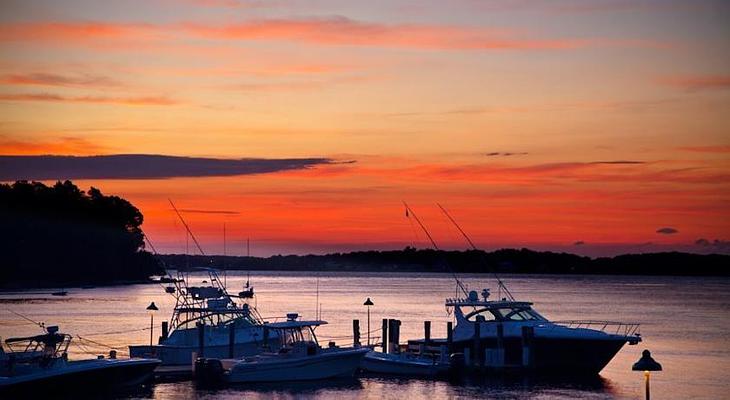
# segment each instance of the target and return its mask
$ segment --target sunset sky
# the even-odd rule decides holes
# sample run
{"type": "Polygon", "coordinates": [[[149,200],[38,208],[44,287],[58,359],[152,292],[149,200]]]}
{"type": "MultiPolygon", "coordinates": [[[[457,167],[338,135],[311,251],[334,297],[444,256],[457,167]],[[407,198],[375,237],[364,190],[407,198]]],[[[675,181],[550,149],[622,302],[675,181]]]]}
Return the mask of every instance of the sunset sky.
{"type": "Polygon", "coordinates": [[[222,253],[225,222],[228,254],[244,254],[246,237],[251,239],[252,255],[427,247],[425,237],[404,214],[402,202],[407,200],[443,248],[466,248],[464,241],[435,206],[442,203],[481,248],[520,247],[566,251],[595,256],[635,251],[677,250],[730,253],[730,1],[614,0],[412,1],[76,0],[3,0],[0,4],[0,155],[39,156],[0,161],[0,167],[33,170],[2,179],[72,179],[85,190],[90,186],[130,199],[145,215],[144,229],[161,252],[185,252],[185,235],[167,200],[171,197],[209,253],[222,253]],[[150,157],[125,163],[136,172],[111,175],[95,168],[68,173],[42,166],[43,155],[104,156],[122,154],[181,156],[184,167],[164,169],[150,157]],[[236,174],[211,172],[192,159],[248,159],[236,174]],[[300,159],[309,161],[273,160],[265,173],[249,167],[259,159],[300,159]]]}

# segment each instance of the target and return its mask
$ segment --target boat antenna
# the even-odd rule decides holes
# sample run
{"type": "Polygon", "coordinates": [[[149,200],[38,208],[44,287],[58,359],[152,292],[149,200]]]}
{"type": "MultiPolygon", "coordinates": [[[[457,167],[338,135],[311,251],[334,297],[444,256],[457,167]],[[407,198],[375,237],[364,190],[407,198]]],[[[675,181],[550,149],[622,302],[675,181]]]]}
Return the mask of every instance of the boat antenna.
{"type": "MultiPolygon", "coordinates": [[[[437,203],[437,205],[446,216],[454,225],[469,244],[473,250],[478,251],[484,256],[483,252],[477,248],[473,242],[461,227],[441,204],[437,203]]],[[[507,295],[511,300],[515,300],[511,293],[500,278],[496,271],[492,271],[498,283],[500,290],[504,290],[507,295]]]]}
{"type": "MultiPolygon", "coordinates": [[[[433,246],[433,248],[439,252],[441,251],[440,249],[430,234],[426,227],[425,227],[417,216],[404,200],[403,203],[406,209],[406,216],[407,218],[412,215],[418,224],[424,232],[433,246]]],[[[463,285],[454,271],[446,261],[445,264],[451,273],[453,278],[456,282],[459,289],[468,297],[468,293],[466,289],[463,285]]]]}
{"type": "Polygon", "coordinates": [[[198,241],[193,233],[174,204],[171,199],[167,198],[170,203],[173,209],[185,228],[187,232],[193,240],[194,243],[202,255],[207,256],[200,245],[198,241]]]}

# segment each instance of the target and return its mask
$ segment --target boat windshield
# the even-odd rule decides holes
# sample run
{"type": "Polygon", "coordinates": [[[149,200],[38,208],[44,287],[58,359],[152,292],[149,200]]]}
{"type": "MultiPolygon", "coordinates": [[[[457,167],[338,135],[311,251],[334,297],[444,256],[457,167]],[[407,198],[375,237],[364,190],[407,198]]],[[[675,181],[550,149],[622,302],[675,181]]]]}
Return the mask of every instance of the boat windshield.
{"type": "Polygon", "coordinates": [[[283,329],[279,331],[279,338],[282,347],[291,347],[294,343],[301,342],[308,342],[317,343],[316,337],[311,327],[307,326],[303,327],[299,327],[290,329],[283,329]]]}
{"type": "Polygon", "coordinates": [[[484,322],[497,321],[501,322],[510,321],[545,321],[544,317],[528,307],[505,307],[501,308],[481,308],[466,315],[467,320],[474,322],[478,316],[484,318],[484,322]]]}

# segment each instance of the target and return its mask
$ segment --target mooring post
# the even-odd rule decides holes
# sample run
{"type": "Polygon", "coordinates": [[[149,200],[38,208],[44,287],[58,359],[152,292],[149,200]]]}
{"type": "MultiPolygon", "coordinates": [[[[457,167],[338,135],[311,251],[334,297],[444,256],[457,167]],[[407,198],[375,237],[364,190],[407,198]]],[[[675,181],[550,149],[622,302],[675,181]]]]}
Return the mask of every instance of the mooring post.
{"type": "Polygon", "coordinates": [[[430,344],[431,334],[431,321],[424,321],[424,339],[425,345],[427,348],[430,344]]]}
{"type": "Polygon", "coordinates": [[[483,366],[483,357],[481,356],[480,345],[480,341],[481,337],[480,330],[481,323],[477,320],[474,324],[473,352],[472,356],[474,360],[473,364],[476,365],[483,366]]]}
{"type": "Polygon", "coordinates": [[[494,361],[494,365],[499,367],[503,367],[505,362],[504,337],[504,327],[502,323],[499,323],[496,328],[497,334],[497,346],[496,353],[494,361]]]}
{"type": "Polygon", "coordinates": [[[235,356],[234,352],[235,353],[234,349],[235,345],[235,322],[232,322],[228,324],[229,330],[229,358],[234,358],[235,356]]]}
{"type": "Polygon", "coordinates": [[[205,324],[199,322],[197,323],[198,329],[198,357],[204,357],[204,346],[205,328],[205,324]]]}
{"type": "Polygon", "coordinates": [[[359,320],[355,318],[352,322],[353,328],[353,346],[355,347],[359,347],[361,346],[360,339],[360,331],[359,320]]]}
{"type": "Polygon", "coordinates": [[[388,326],[388,319],[383,319],[382,322],[382,343],[383,353],[388,353],[388,337],[389,333],[388,326]]]}
{"type": "Polygon", "coordinates": [[[269,345],[269,330],[265,323],[263,326],[263,347],[264,349],[268,349],[269,345]]]}
{"type": "Polygon", "coordinates": [[[389,338],[389,353],[398,354],[399,352],[399,329],[401,322],[400,320],[390,319],[388,322],[390,331],[389,338]]]}
{"type": "Polygon", "coordinates": [[[534,327],[530,326],[522,326],[522,363],[523,367],[532,368],[534,359],[532,349],[534,334],[534,327]]]}
{"type": "Polygon", "coordinates": [[[162,331],[161,337],[160,344],[166,340],[169,334],[168,322],[167,321],[163,321],[161,324],[161,333],[162,331]]]}
{"type": "Polygon", "coordinates": [[[453,324],[450,320],[448,323],[447,321],[447,350],[449,354],[450,355],[453,351],[453,324]]]}

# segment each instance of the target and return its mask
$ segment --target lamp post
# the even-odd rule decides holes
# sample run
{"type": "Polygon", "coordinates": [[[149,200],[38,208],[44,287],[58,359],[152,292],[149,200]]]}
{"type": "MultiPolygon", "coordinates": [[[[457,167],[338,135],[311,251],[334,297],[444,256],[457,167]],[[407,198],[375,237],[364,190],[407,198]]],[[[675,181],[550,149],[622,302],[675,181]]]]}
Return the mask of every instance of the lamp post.
{"type": "Polygon", "coordinates": [[[371,337],[370,328],[370,306],[374,305],[374,304],[369,297],[368,297],[364,303],[363,305],[367,306],[367,330],[368,330],[367,334],[368,342],[368,346],[370,346],[371,342],[370,335],[371,337]]]}
{"type": "Polygon", "coordinates": [[[154,312],[159,310],[157,306],[156,306],[154,302],[150,302],[152,303],[146,308],[149,311],[151,319],[150,328],[150,351],[152,351],[153,341],[153,336],[154,316],[154,312]]]}
{"type": "Polygon", "coordinates": [[[652,358],[649,350],[645,350],[642,352],[642,356],[632,367],[632,371],[644,371],[645,383],[645,399],[650,400],[650,371],[662,371],[662,366],[652,358]]]}

